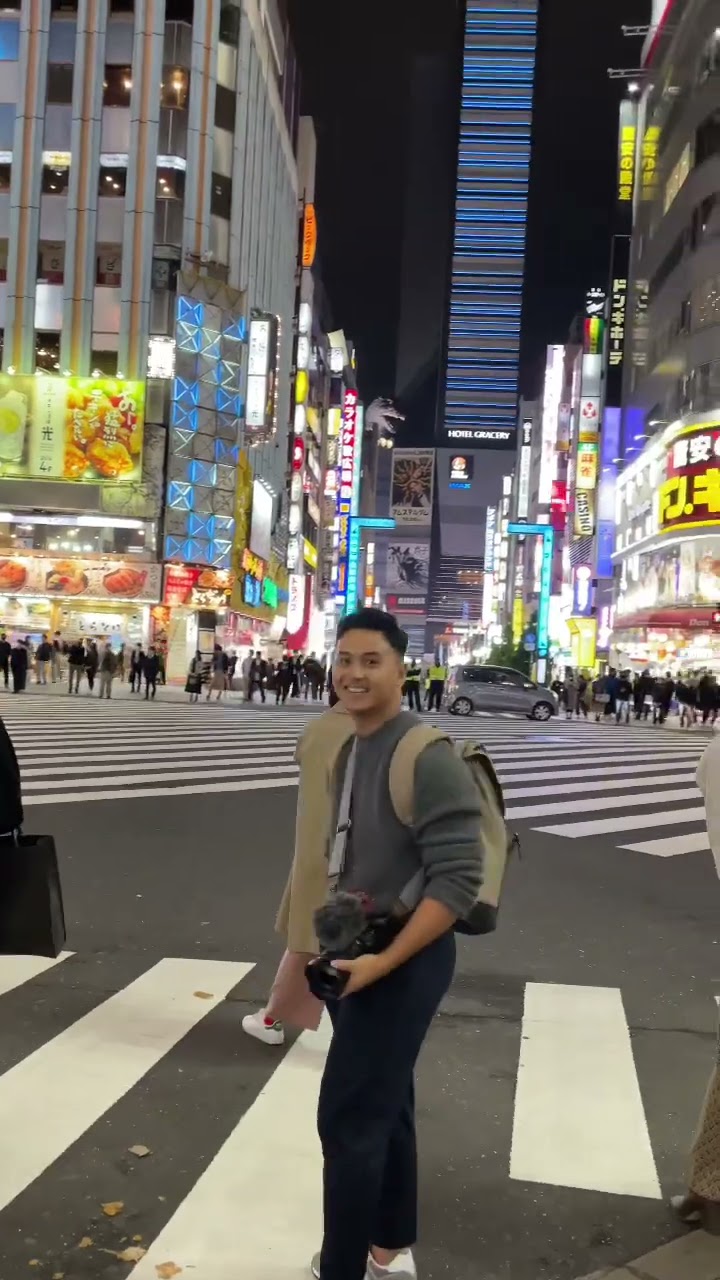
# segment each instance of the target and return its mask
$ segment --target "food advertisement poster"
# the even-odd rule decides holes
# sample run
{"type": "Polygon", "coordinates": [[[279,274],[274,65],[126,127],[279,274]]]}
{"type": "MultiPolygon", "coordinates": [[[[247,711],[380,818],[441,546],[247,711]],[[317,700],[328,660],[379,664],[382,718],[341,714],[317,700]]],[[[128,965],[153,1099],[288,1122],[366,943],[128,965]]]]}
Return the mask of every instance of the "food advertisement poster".
{"type": "Polygon", "coordinates": [[[16,376],[3,373],[0,377],[0,478],[35,478],[100,484],[138,481],[141,477],[144,422],[144,384],[104,377],[96,378],[36,376],[16,376]]]}
{"type": "Polygon", "coordinates": [[[160,599],[161,579],[161,566],[155,564],[129,563],[114,560],[96,561],[81,559],[14,556],[0,559],[0,595],[17,596],[45,596],[57,598],[81,598],[97,600],[118,600],[156,603],[160,599]]]}
{"type": "Polygon", "coordinates": [[[434,479],[434,449],[406,450],[394,450],[391,507],[391,516],[398,525],[422,527],[432,525],[432,515],[434,479]]]}
{"type": "Polygon", "coordinates": [[[235,580],[234,574],[228,570],[220,570],[207,567],[168,564],[165,568],[163,603],[171,607],[188,606],[195,608],[217,609],[227,605],[235,580]]]}

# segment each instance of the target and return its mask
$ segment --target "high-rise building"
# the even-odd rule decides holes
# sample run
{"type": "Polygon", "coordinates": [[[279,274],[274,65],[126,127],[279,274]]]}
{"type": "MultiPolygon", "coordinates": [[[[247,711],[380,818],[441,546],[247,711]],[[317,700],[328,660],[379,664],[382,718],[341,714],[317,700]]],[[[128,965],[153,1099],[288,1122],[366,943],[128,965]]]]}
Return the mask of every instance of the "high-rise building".
{"type": "Polygon", "coordinates": [[[619,664],[692,669],[709,665],[720,670],[720,639],[714,619],[720,600],[720,427],[720,360],[717,355],[720,324],[720,35],[717,4],[707,0],[654,0],[652,25],[644,51],[644,73],[636,115],[628,111],[628,144],[635,125],[634,187],[621,169],[621,187],[634,196],[621,440],[622,469],[617,485],[614,561],[617,580],[612,655],[619,664]]]}
{"type": "Polygon", "coordinates": [[[282,0],[104,0],[100,4],[57,0],[41,5],[3,3],[0,13],[0,330],[3,336],[0,393],[0,554],[17,562],[0,584],[0,624],[34,634],[47,629],[113,635],[130,643],[154,640],[174,646],[178,672],[198,636],[208,645],[229,601],[232,559],[244,527],[238,523],[238,488],[247,473],[255,509],[247,528],[265,601],[283,601],[284,547],[277,547],[282,521],[300,215],[297,172],[298,78],[282,0]]]}
{"type": "Polygon", "coordinates": [[[534,0],[468,0],[466,15],[448,335],[445,407],[438,441],[451,447],[514,448],[517,425],[518,372],[536,46],[537,6],[534,0]]]}

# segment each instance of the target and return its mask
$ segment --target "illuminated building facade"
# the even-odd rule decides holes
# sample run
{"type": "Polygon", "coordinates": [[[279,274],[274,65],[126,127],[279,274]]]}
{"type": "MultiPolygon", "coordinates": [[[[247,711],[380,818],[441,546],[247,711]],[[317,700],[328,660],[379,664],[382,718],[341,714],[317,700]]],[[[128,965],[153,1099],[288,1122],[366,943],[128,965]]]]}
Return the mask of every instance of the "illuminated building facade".
{"type": "MultiPolygon", "coordinates": [[[[70,587],[45,574],[54,590],[48,609],[29,615],[21,594],[4,593],[0,625],[32,634],[48,629],[112,635],[129,643],[169,640],[170,610],[187,606],[197,629],[186,634],[189,647],[226,602],[237,532],[237,494],[243,450],[271,505],[260,498],[264,525],[278,530],[284,479],[298,230],[297,132],[298,84],[283,0],[154,0],[72,4],[4,4],[0,13],[0,66],[4,87],[0,121],[0,320],[5,418],[12,428],[0,449],[0,506],[12,519],[0,522],[0,554],[32,552],[40,561],[58,552],[74,564],[70,587]],[[73,437],[35,440],[43,416],[57,421],[63,394],[73,437]],[[266,396],[258,399],[249,366],[262,364],[266,396]],[[118,561],[129,569],[120,579],[101,566],[118,561]],[[110,610],[103,585],[109,580],[117,595],[110,610]]],[[[28,564],[26,582],[37,584],[38,569],[28,564]]]]}
{"type": "Polygon", "coordinates": [[[720,34],[716,4],[708,0],[654,0],[653,25],[644,50],[645,75],[637,112],[630,277],[627,304],[627,353],[623,392],[621,446],[623,466],[617,487],[615,542],[613,552],[616,577],[613,653],[618,664],[673,669],[720,668],[720,646],[713,618],[720,600],[720,444],[720,360],[717,353],[720,327],[720,34]]]}

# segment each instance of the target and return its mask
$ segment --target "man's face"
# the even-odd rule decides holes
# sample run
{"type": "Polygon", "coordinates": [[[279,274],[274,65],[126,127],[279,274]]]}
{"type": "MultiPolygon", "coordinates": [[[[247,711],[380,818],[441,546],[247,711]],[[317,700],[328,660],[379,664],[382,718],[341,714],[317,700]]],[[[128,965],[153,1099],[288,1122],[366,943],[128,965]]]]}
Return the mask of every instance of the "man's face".
{"type": "Polygon", "coordinates": [[[400,695],[404,680],[404,666],[401,658],[381,633],[368,630],[353,630],[348,632],[339,640],[333,668],[333,678],[335,689],[342,704],[351,714],[372,711],[390,704],[400,695]]]}

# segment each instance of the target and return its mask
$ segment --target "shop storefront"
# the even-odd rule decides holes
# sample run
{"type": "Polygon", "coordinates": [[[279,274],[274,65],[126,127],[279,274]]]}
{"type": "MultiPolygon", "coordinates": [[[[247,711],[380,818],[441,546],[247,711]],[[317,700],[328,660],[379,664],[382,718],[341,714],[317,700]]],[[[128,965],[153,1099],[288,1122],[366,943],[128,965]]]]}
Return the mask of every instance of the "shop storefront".
{"type": "Polygon", "coordinates": [[[70,558],[13,555],[0,560],[0,629],[38,641],[43,633],[60,631],[66,640],[82,637],[110,638],[115,644],[135,645],[149,642],[151,606],[160,600],[162,566],[136,561],[131,563],[114,559],[70,558]]]}
{"type": "Polygon", "coordinates": [[[227,643],[239,651],[246,647],[261,650],[267,658],[276,658],[281,655],[288,615],[289,582],[287,570],[272,552],[267,562],[246,548],[239,557],[239,573],[231,594],[227,624],[227,643]]]}
{"type": "Polygon", "coordinates": [[[231,571],[195,565],[172,563],[164,567],[163,602],[162,607],[153,611],[153,642],[166,656],[167,679],[174,683],[185,679],[190,662],[198,650],[208,662],[216,643],[223,643],[223,634],[235,578],[231,571]]]}

